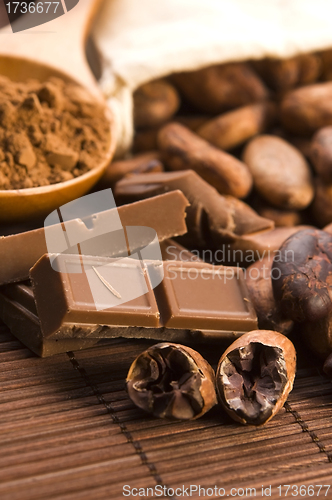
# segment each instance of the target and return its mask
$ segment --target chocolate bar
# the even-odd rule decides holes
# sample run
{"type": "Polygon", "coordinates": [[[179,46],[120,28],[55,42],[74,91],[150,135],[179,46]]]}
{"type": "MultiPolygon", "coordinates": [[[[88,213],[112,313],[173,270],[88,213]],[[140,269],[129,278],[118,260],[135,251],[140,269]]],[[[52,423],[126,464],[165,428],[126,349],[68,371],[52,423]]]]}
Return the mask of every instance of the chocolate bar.
{"type": "Polygon", "coordinates": [[[231,196],[220,195],[215,189],[192,170],[149,174],[142,174],[125,178],[117,183],[115,189],[115,197],[119,203],[128,203],[178,189],[184,193],[190,204],[187,210],[187,219],[188,233],[185,237],[185,241],[189,246],[202,247],[206,246],[217,247],[222,243],[235,241],[239,236],[265,230],[273,229],[274,225],[273,221],[260,216],[247,204],[231,196]]]}
{"type": "Polygon", "coordinates": [[[251,303],[241,269],[210,265],[202,262],[178,262],[142,261],[130,258],[116,259],[62,254],[56,257],[56,271],[50,255],[44,255],[31,270],[30,274],[33,287],[33,291],[43,336],[48,339],[75,337],[88,338],[136,337],[178,341],[198,339],[203,337],[226,338],[257,328],[257,318],[251,303]]]}
{"type": "Polygon", "coordinates": [[[203,261],[197,254],[192,252],[182,245],[175,240],[171,239],[167,239],[160,243],[161,254],[162,256],[162,260],[167,261],[172,260],[188,262],[203,261]]]}
{"type": "MultiPolygon", "coordinates": [[[[167,238],[184,234],[187,230],[185,222],[185,210],[188,205],[188,201],[180,191],[168,193],[135,203],[95,214],[91,220],[95,227],[100,220],[104,221],[117,210],[123,227],[130,226],[143,226],[152,228],[156,231],[159,242],[167,238]]],[[[28,279],[29,270],[41,256],[48,252],[47,247],[44,227],[18,234],[0,237],[0,284],[4,284],[28,279]]],[[[127,243],[126,238],[114,237],[115,231],[94,238],[84,241],[84,253],[93,252],[93,247],[103,254],[108,256],[127,255],[127,243]],[[93,245],[88,243],[93,240],[93,245]]],[[[54,238],[58,239],[58,233],[64,230],[67,234],[71,231],[85,235],[89,230],[86,225],[87,220],[74,219],[62,224],[57,224],[48,227],[47,231],[54,233],[54,238]]],[[[149,236],[146,232],[144,237],[140,236],[136,246],[143,246],[149,243],[149,236]]],[[[66,253],[77,253],[69,246],[66,253]]]]}
{"type": "Polygon", "coordinates": [[[79,350],[91,347],[103,341],[97,338],[77,338],[51,339],[44,338],[41,331],[40,324],[35,305],[32,289],[30,285],[21,283],[9,285],[0,289],[0,317],[18,339],[38,356],[44,357],[75,350],[79,350]]]}

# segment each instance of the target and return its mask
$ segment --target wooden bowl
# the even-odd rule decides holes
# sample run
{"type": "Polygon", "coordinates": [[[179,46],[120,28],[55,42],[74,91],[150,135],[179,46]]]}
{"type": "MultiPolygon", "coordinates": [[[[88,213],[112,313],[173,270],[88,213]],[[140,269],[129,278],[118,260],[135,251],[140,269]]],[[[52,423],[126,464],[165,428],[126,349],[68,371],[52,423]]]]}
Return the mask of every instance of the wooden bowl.
{"type": "MultiPolygon", "coordinates": [[[[105,112],[110,124],[110,139],[107,152],[105,159],[88,172],[71,180],[50,185],[38,187],[14,190],[0,190],[0,224],[12,224],[45,217],[56,208],[85,194],[94,186],[103,174],[110,162],[114,153],[116,142],[116,137],[114,123],[110,110],[105,106],[105,112]]],[[[26,58],[0,55],[0,75],[8,76],[11,80],[24,82],[30,79],[37,79],[42,82],[53,76],[59,77],[66,81],[81,85],[78,81],[51,66],[35,62],[26,58]]],[[[97,100],[99,96],[95,93],[97,100]]]]}

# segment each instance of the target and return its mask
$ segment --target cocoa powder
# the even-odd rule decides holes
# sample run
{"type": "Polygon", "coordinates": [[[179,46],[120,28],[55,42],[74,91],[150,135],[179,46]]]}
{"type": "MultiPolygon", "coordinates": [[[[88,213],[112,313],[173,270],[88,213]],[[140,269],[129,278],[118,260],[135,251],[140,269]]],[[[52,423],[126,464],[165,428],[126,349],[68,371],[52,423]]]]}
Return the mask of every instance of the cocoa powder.
{"type": "Polygon", "coordinates": [[[50,78],[46,83],[33,80],[23,83],[14,82],[0,75],[0,190],[7,190],[43,186],[73,179],[87,172],[104,160],[108,151],[110,139],[110,126],[105,114],[104,106],[94,99],[84,88],[57,78],[50,78]]]}

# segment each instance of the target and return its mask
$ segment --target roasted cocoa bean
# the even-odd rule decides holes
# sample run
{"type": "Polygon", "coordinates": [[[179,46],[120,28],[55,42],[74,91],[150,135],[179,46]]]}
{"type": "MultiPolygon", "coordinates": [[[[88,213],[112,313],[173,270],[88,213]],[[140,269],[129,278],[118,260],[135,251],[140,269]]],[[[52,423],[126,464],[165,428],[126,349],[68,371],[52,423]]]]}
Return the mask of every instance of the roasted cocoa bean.
{"type": "Polygon", "coordinates": [[[320,227],[328,224],[332,222],[332,183],[328,184],[325,183],[319,179],[315,179],[315,195],[311,209],[313,215],[317,223],[320,227]]]}
{"type": "Polygon", "coordinates": [[[296,233],[285,241],[281,246],[279,252],[275,255],[272,270],[274,278],[272,282],[274,296],[285,316],[296,321],[317,321],[327,316],[332,309],[332,236],[323,230],[307,229],[296,233]]]}
{"type": "Polygon", "coordinates": [[[280,208],[294,210],[302,209],[308,206],[313,199],[314,193],[312,178],[309,165],[301,153],[290,144],[278,137],[267,135],[263,135],[252,139],[246,147],[243,154],[243,159],[253,176],[255,187],[262,197],[274,205],[280,208]]]}
{"type": "Polygon", "coordinates": [[[280,110],[281,114],[281,119],[284,127],[292,133],[302,135],[309,135],[321,128],[327,126],[332,125],[332,82],[318,83],[299,88],[288,93],[282,101],[280,110]]]}
{"type": "Polygon", "coordinates": [[[274,103],[268,101],[264,102],[245,106],[221,115],[208,121],[199,128],[196,133],[215,146],[225,150],[230,150],[242,144],[254,136],[263,132],[273,124],[276,114],[276,107],[274,103]]]}
{"type": "Polygon", "coordinates": [[[171,123],[162,128],[158,135],[158,145],[163,157],[162,158],[170,170],[182,170],[191,169],[195,171],[204,179],[218,190],[221,194],[228,194],[240,198],[247,196],[252,186],[252,177],[246,165],[231,155],[216,148],[185,127],[177,123],[171,123]]]}
{"type": "Polygon", "coordinates": [[[180,99],[177,91],[171,84],[164,80],[156,80],[145,84],[138,88],[133,94],[134,106],[134,125],[138,128],[147,128],[157,126],[167,121],[175,114],[179,107],[180,103],[180,99]]]}
{"type": "Polygon", "coordinates": [[[258,325],[260,329],[274,330],[286,335],[290,333],[293,327],[293,321],[283,317],[282,313],[277,305],[273,295],[271,270],[273,258],[271,257],[265,257],[250,265],[245,271],[245,278],[252,302],[258,318],[258,325]]]}
{"type": "Polygon", "coordinates": [[[245,105],[251,103],[260,101],[268,97],[268,91],[261,79],[251,67],[246,63],[231,63],[212,66],[196,71],[173,74],[172,80],[187,100],[199,110],[213,114],[245,105]]]}
{"type": "Polygon", "coordinates": [[[310,158],[317,174],[322,180],[328,183],[332,183],[332,126],[321,128],[313,137],[311,145],[310,154],[310,158]]]}

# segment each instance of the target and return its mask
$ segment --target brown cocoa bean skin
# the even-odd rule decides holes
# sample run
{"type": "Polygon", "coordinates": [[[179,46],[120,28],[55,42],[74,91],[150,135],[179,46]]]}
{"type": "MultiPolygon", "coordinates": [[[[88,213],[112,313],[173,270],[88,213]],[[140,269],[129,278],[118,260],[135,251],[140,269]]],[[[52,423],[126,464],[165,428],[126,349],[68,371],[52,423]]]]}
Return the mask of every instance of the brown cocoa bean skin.
{"type": "Polygon", "coordinates": [[[297,57],[285,59],[275,59],[269,58],[259,61],[255,61],[253,64],[266,83],[273,89],[277,91],[284,91],[295,87],[299,80],[300,74],[300,63],[297,57]]]}
{"type": "Polygon", "coordinates": [[[188,101],[201,111],[214,114],[255,102],[263,100],[267,98],[269,93],[263,82],[253,69],[246,63],[229,63],[220,65],[212,66],[196,71],[174,74],[171,79],[188,101]]]}
{"type": "Polygon", "coordinates": [[[305,341],[307,346],[312,353],[323,359],[325,359],[332,351],[332,314],[331,312],[326,316],[319,321],[309,322],[304,322],[301,326],[301,332],[305,341]]]}
{"type": "Polygon", "coordinates": [[[321,129],[316,132],[312,139],[310,151],[310,158],[317,174],[321,179],[328,183],[332,183],[332,126],[328,126],[321,129]]]}
{"type": "Polygon", "coordinates": [[[280,114],[283,126],[292,133],[300,135],[310,135],[319,129],[326,126],[332,125],[332,82],[318,83],[299,88],[289,92],[284,98],[281,103],[280,114]]]}
{"type": "Polygon", "coordinates": [[[298,56],[300,63],[299,85],[305,85],[313,83],[317,81],[321,75],[322,71],[322,60],[319,54],[305,54],[298,56]]]}
{"type": "Polygon", "coordinates": [[[177,123],[170,123],[161,129],[158,135],[158,145],[161,152],[163,160],[170,170],[184,170],[191,169],[195,171],[205,180],[212,185],[222,194],[232,195],[237,198],[242,198],[248,195],[252,186],[252,177],[246,165],[229,154],[216,148],[185,127],[177,123]]]}
{"type": "Polygon", "coordinates": [[[302,222],[302,217],[301,212],[293,210],[283,210],[272,206],[268,204],[262,200],[255,204],[253,206],[260,215],[274,221],[276,227],[292,227],[300,225],[302,222]]]}
{"type": "Polygon", "coordinates": [[[255,187],[261,196],[269,202],[277,207],[284,209],[297,210],[306,208],[313,199],[314,193],[312,178],[309,165],[301,153],[289,143],[278,137],[267,135],[261,135],[251,140],[246,147],[243,154],[243,159],[252,174],[255,187]]]}
{"type": "Polygon", "coordinates": [[[321,58],[322,66],[322,78],[324,81],[328,81],[332,80],[332,50],[328,49],[319,53],[319,57],[321,58]]]}
{"type": "Polygon", "coordinates": [[[291,89],[300,84],[307,84],[315,82],[320,76],[322,67],[321,58],[315,54],[304,54],[302,55],[285,59],[265,59],[261,61],[257,61],[253,62],[254,67],[270,87],[277,91],[285,91],[291,89]]]}
{"type": "Polygon", "coordinates": [[[139,130],[135,132],[133,143],[133,152],[136,153],[150,152],[151,150],[155,150],[158,148],[157,143],[157,137],[159,130],[158,128],[148,128],[150,129],[139,130]]]}
{"type": "Polygon", "coordinates": [[[171,84],[164,80],[156,80],[143,85],[136,90],[133,95],[134,107],[134,125],[138,128],[145,128],[157,126],[167,121],[175,114],[179,107],[180,103],[180,99],[177,91],[171,84]]]}
{"type": "Polygon", "coordinates": [[[332,354],[329,354],[329,355],[326,359],[323,366],[323,370],[326,375],[330,378],[332,378],[332,354]]]}
{"type": "Polygon", "coordinates": [[[310,138],[306,137],[294,136],[289,135],[284,137],[285,141],[286,140],[302,153],[303,156],[308,160],[310,160],[311,150],[311,142],[310,138]]]}
{"type": "Polygon", "coordinates": [[[186,127],[192,131],[195,132],[207,122],[214,118],[210,115],[197,114],[195,115],[181,115],[177,114],[176,117],[176,121],[182,125],[186,127]]]}
{"type": "Polygon", "coordinates": [[[287,317],[296,321],[319,321],[328,315],[332,309],[332,236],[326,232],[314,229],[307,229],[296,233],[285,241],[281,246],[273,261],[272,271],[274,278],[272,282],[274,296],[280,308],[287,317]]]}
{"type": "Polygon", "coordinates": [[[218,148],[225,150],[230,150],[242,144],[252,137],[265,131],[268,127],[272,125],[276,116],[276,105],[269,101],[242,107],[219,116],[207,122],[197,130],[197,134],[218,148]]]}
{"type": "Polygon", "coordinates": [[[332,183],[328,184],[325,183],[319,179],[315,179],[315,196],[311,208],[312,213],[317,223],[320,227],[328,224],[332,222],[332,183]]]}
{"type": "Polygon", "coordinates": [[[245,271],[245,279],[254,308],[257,314],[259,328],[265,330],[274,330],[286,335],[290,333],[293,327],[294,321],[284,318],[278,308],[273,295],[271,275],[272,257],[266,257],[250,265],[245,271]]]}

